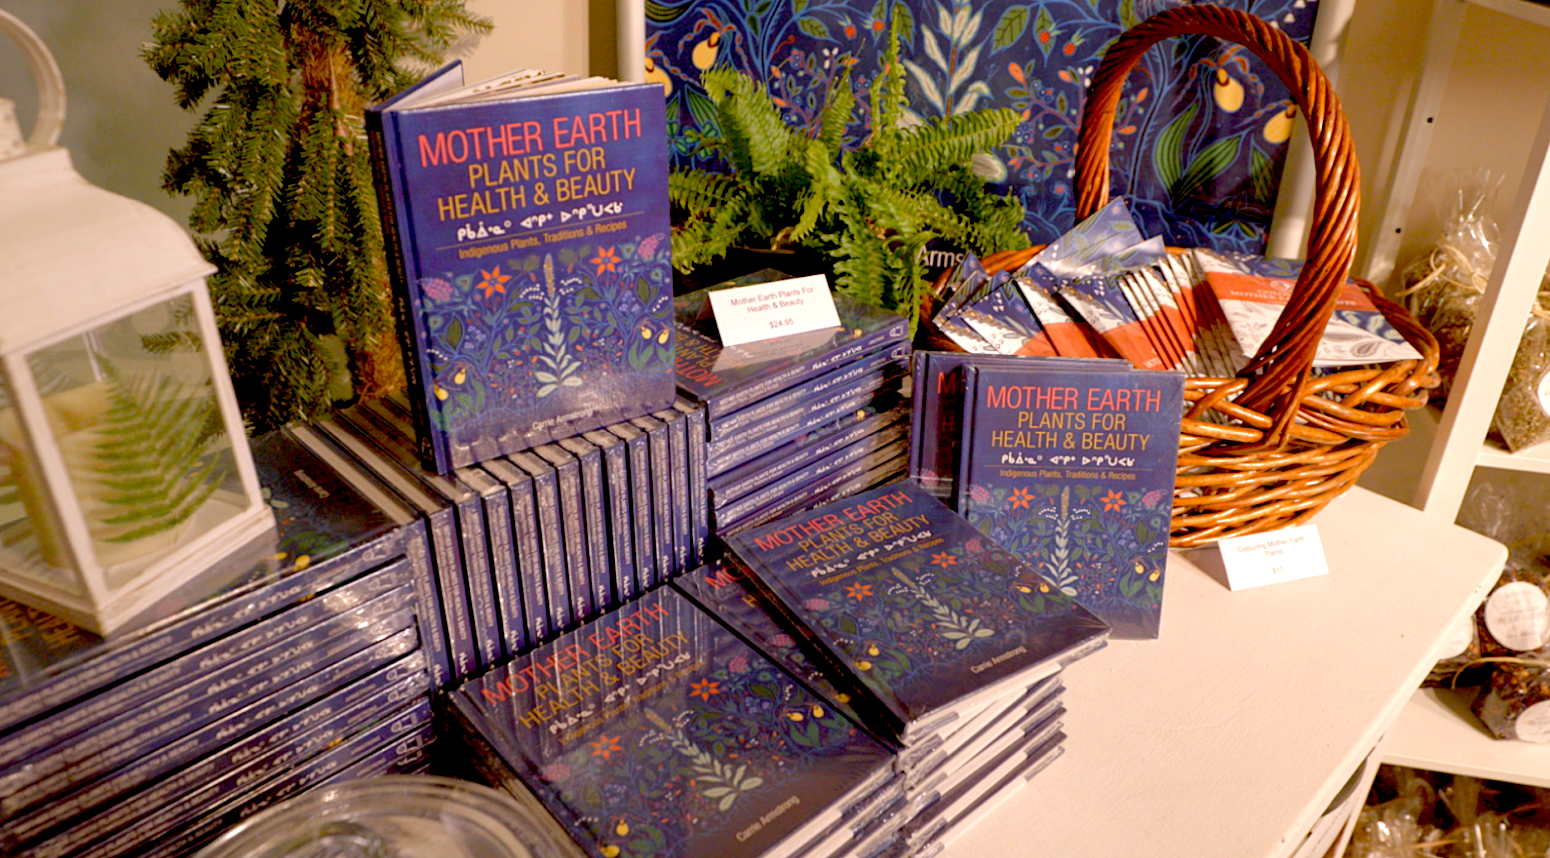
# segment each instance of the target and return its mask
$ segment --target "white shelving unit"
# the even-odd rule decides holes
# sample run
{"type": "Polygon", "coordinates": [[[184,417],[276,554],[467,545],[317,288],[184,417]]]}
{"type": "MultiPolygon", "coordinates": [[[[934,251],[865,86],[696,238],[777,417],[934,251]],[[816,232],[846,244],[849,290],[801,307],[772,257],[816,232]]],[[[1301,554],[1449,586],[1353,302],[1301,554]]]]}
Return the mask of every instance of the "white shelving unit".
{"type": "MultiPolygon", "coordinates": [[[[1457,515],[1475,468],[1486,467],[1550,474],[1550,444],[1511,453],[1484,439],[1550,254],[1550,105],[1546,106],[1525,162],[1523,179],[1502,230],[1497,259],[1446,408],[1439,414],[1421,415],[1417,427],[1425,457],[1411,494],[1413,504],[1435,519],[1451,523],[1457,515]]],[[[1382,223],[1358,269],[1376,283],[1390,281],[1413,206],[1467,15],[1495,15],[1502,26],[1550,28],[1550,7],[1521,0],[1435,0],[1420,76],[1379,207],[1382,223]]],[[[1383,762],[1412,767],[1550,787],[1550,747],[1496,740],[1481,728],[1458,694],[1424,690],[1414,693],[1383,747],[1383,762]]],[[[1475,131],[1480,140],[1490,141],[1489,129],[1475,131]]]]}

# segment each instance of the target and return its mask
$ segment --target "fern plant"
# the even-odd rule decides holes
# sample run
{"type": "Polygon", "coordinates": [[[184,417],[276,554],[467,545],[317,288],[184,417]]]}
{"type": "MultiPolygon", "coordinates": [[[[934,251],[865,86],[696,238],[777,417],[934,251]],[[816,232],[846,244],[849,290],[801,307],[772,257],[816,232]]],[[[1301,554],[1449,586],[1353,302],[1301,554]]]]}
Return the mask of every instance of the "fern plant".
{"type": "Polygon", "coordinates": [[[1029,241],[1019,228],[1024,216],[1020,198],[996,195],[970,168],[972,156],[1005,143],[1021,120],[1013,109],[976,111],[907,125],[904,67],[899,58],[900,22],[895,19],[882,70],[869,91],[871,132],[857,149],[843,148],[845,129],[854,122],[858,101],[847,70],[829,93],[815,134],[787,126],[774,100],[756,79],[728,69],[707,70],[700,78],[715,107],[718,132],[699,144],[730,166],[730,173],[678,169],[669,176],[669,194],[676,211],[672,247],[675,268],[684,273],[722,257],[734,246],[780,249],[800,248],[817,254],[832,266],[835,291],[905,315],[914,326],[927,282],[918,251],[937,237],[978,253],[1026,247],[1029,241]]]}

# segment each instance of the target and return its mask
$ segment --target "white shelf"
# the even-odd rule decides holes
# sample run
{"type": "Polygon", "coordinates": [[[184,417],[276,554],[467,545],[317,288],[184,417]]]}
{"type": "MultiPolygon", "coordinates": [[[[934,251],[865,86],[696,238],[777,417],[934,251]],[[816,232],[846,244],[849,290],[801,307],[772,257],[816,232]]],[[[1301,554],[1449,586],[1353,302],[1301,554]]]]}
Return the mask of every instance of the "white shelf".
{"type": "Polygon", "coordinates": [[[1331,574],[1235,592],[1221,584],[1214,548],[1170,555],[1160,639],[1153,641],[1116,641],[1065,671],[1065,754],[987,817],[950,843],[943,858],[1041,854],[1073,858],[1156,855],[1202,858],[1288,858],[1392,724],[1436,659],[1437,640],[1473,611],[1498,576],[1507,552],[1500,544],[1453,525],[1441,525],[1409,505],[1358,488],[1337,499],[1315,519],[1331,574]]]}
{"type": "Polygon", "coordinates": [[[1550,788],[1550,745],[1495,739],[1469,710],[1469,696],[1465,693],[1442,689],[1422,689],[1414,693],[1387,739],[1383,755],[1384,763],[1550,788]]]}

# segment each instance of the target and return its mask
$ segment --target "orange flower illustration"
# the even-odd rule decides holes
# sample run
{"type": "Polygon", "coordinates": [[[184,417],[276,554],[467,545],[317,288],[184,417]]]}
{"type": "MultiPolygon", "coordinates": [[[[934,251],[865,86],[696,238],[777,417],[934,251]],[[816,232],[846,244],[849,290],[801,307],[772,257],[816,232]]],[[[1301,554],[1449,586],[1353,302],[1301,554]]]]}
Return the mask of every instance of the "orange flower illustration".
{"type": "Polygon", "coordinates": [[[614,247],[599,248],[596,256],[588,261],[595,266],[598,274],[605,272],[615,272],[617,264],[621,261],[614,247]]]}
{"type": "Polygon", "coordinates": [[[1113,511],[1118,510],[1125,505],[1126,502],[1120,493],[1111,489],[1100,500],[1105,511],[1113,511]]]}
{"type": "Polygon", "coordinates": [[[504,284],[510,280],[510,276],[501,273],[499,266],[497,266],[489,271],[480,270],[482,280],[476,284],[476,288],[483,290],[484,297],[488,298],[497,292],[505,294],[504,284]]]}
{"type": "Polygon", "coordinates": [[[870,584],[858,583],[846,586],[846,596],[859,600],[863,600],[872,594],[872,589],[870,584]]]}
{"type": "Polygon", "coordinates": [[[613,752],[622,752],[619,736],[610,737],[602,734],[598,740],[589,743],[593,749],[592,756],[600,756],[607,760],[613,752]]]}
{"type": "Polygon", "coordinates": [[[957,558],[949,553],[945,552],[932,554],[931,563],[944,568],[957,564],[957,558]]]}
{"type": "Polygon", "coordinates": [[[1010,504],[1011,508],[1029,508],[1030,504],[1033,499],[1032,492],[1024,488],[1016,488],[1008,499],[1010,504]]]}
{"type": "Polygon", "coordinates": [[[709,680],[702,680],[693,683],[689,692],[690,696],[699,697],[703,700],[708,701],[712,696],[720,693],[719,684],[717,681],[709,680]]]}

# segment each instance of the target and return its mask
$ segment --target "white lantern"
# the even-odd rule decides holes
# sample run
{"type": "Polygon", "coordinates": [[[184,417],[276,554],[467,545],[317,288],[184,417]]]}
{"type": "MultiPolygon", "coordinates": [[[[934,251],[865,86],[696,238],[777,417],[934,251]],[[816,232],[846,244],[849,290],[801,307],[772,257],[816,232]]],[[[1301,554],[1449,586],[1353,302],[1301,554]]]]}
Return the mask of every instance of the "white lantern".
{"type": "Polygon", "coordinates": [[[25,48],[41,92],[39,118],[30,142],[22,141],[8,103],[0,99],[0,595],[37,607],[103,635],[273,525],[273,517],[262,498],[224,359],[204,278],[213,270],[179,224],[145,205],[89,185],[73,168],[67,151],[55,145],[64,112],[60,72],[39,39],[15,18],[0,9],[0,27],[25,48]]]}

